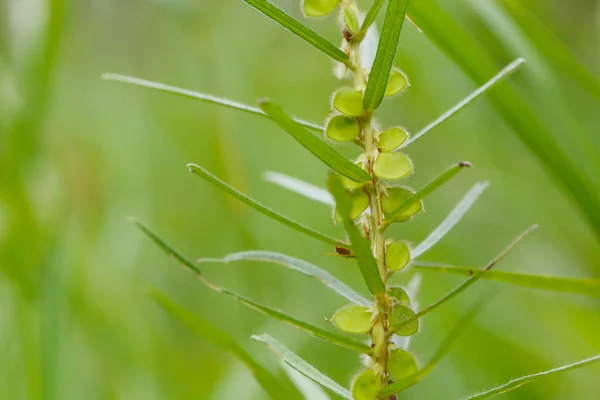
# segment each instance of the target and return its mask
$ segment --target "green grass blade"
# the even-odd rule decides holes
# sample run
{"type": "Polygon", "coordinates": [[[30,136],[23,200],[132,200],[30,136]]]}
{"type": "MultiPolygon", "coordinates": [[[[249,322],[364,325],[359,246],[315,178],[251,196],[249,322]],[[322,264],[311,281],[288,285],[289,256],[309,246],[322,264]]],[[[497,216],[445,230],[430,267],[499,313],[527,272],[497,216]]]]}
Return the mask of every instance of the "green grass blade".
{"type": "Polygon", "coordinates": [[[277,172],[267,171],[264,176],[265,180],[266,180],[282,187],[307,198],[311,199],[330,206],[335,206],[334,200],[330,193],[326,190],[322,188],[303,181],[291,176],[277,172]]]}
{"type": "Polygon", "coordinates": [[[260,103],[260,108],[278,125],[304,147],[328,166],[337,172],[356,182],[369,182],[371,179],[370,175],[362,169],[350,161],[320,138],[318,138],[307,131],[301,126],[295,122],[276,104],[269,100],[262,100],[260,103]]]}
{"type": "Polygon", "coordinates": [[[297,370],[282,362],[284,371],[299,391],[301,392],[305,399],[316,400],[332,400],[330,396],[326,392],[324,388],[302,374],[297,371],[297,370]]]}
{"type": "Polygon", "coordinates": [[[328,244],[335,246],[340,246],[345,247],[346,245],[340,241],[315,231],[284,216],[263,205],[243,194],[211,174],[200,166],[193,164],[187,164],[190,171],[208,181],[228,193],[242,202],[267,216],[281,223],[307,235],[328,244]]]}
{"type": "Polygon", "coordinates": [[[495,388],[466,398],[465,400],[483,399],[497,396],[497,395],[506,393],[519,388],[522,386],[535,381],[539,379],[560,373],[570,371],[600,362],[600,355],[576,362],[572,364],[566,365],[550,370],[534,374],[521,377],[495,388]]]}
{"type": "Polygon", "coordinates": [[[149,296],[174,319],[178,321],[192,333],[206,341],[232,354],[244,364],[252,373],[257,381],[272,398],[277,400],[290,397],[296,399],[302,399],[302,396],[296,391],[285,387],[267,370],[258,363],[255,360],[243,347],[239,345],[233,337],[179,305],[154,288],[150,288],[148,292],[149,296]]]}
{"type": "Polygon", "coordinates": [[[530,11],[521,1],[515,0],[504,0],[501,4],[509,13],[541,53],[555,65],[560,68],[573,79],[580,84],[583,89],[587,91],[600,102],[600,80],[587,68],[577,59],[571,49],[556,36],[554,32],[542,23],[533,12],[530,11]]]}
{"type": "Polygon", "coordinates": [[[423,199],[447,182],[464,169],[471,167],[471,164],[467,162],[461,162],[451,167],[430,183],[410,197],[400,206],[389,214],[385,216],[385,221],[392,221],[394,217],[408,208],[414,203],[423,199]]]}
{"type": "Polygon", "coordinates": [[[399,393],[409,388],[418,383],[431,373],[447,353],[484,306],[488,304],[489,299],[478,300],[476,304],[460,319],[449,333],[444,339],[428,363],[422,368],[414,374],[402,380],[395,382],[384,389],[379,393],[383,396],[390,396],[394,394],[399,393]]]}
{"type": "Polygon", "coordinates": [[[414,142],[441,124],[448,120],[485,93],[503,79],[513,73],[521,66],[525,64],[526,60],[522,58],[518,58],[512,62],[503,69],[495,76],[466,97],[431,123],[425,127],[409,139],[407,145],[414,142]]]}
{"type": "MultiPolygon", "coordinates": [[[[536,155],[548,172],[571,196],[594,229],[600,238],[600,194],[596,191],[595,186],[581,169],[568,157],[563,149],[556,143],[544,122],[522,96],[510,85],[500,85],[488,94],[491,103],[532,153],[536,155]]],[[[459,25],[432,0],[421,0],[412,4],[409,10],[409,15],[435,44],[459,65],[469,77],[478,84],[483,84],[497,69],[494,61],[470,34],[459,25]]]]}
{"type": "Polygon", "coordinates": [[[478,182],[468,192],[451,212],[442,222],[427,238],[411,251],[411,257],[414,259],[422,255],[438,243],[466,214],[474,204],[482,193],[486,190],[489,185],[489,182],[478,182]]]}
{"type": "Polygon", "coordinates": [[[227,263],[243,261],[262,261],[284,266],[290,269],[301,273],[309,277],[316,278],[336,293],[353,303],[362,306],[371,307],[372,303],[359,294],[347,285],[336,278],[327,272],[316,266],[305,261],[291,257],[287,255],[279,253],[267,251],[247,251],[229,254],[221,259],[207,258],[199,259],[198,263],[227,263]]]}
{"type": "Polygon", "coordinates": [[[350,239],[352,249],[359,265],[362,275],[371,293],[376,296],[385,292],[385,286],[382,280],[368,240],[360,233],[359,229],[350,218],[351,208],[350,201],[342,184],[338,176],[330,172],[328,183],[328,187],[335,200],[345,228],[350,239]]]}
{"type": "Polygon", "coordinates": [[[450,300],[463,292],[479,280],[513,249],[516,245],[537,228],[537,225],[534,225],[525,231],[512,242],[497,256],[483,269],[478,271],[466,281],[437,301],[411,317],[401,322],[396,329],[399,329],[417,320],[450,300]]]}
{"type": "Polygon", "coordinates": [[[213,290],[227,295],[236,299],[251,308],[310,333],[317,337],[335,344],[357,351],[364,353],[369,353],[372,349],[363,343],[357,342],[344,336],[321,329],[293,318],[281,312],[255,302],[237,294],[227,289],[214,284],[207,280],[195,264],[165,242],[156,234],[139,221],[132,220],[141,230],[167,254],[174,257],[178,262],[196,274],[206,286],[213,290]]]}
{"type": "Polygon", "coordinates": [[[341,386],[330,378],[302,359],[274,338],[267,334],[260,335],[253,335],[252,339],[266,345],[284,361],[288,365],[306,377],[328,389],[334,393],[346,399],[352,400],[352,397],[349,391],[341,386]]]}
{"type": "Polygon", "coordinates": [[[359,36],[365,37],[364,36],[370,27],[374,22],[379,12],[385,1],[386,0],[375,0],[373,4],[367,13],[362,23],[360,32],[359,36]]]}
{"type": "MultiPolygon", "coordinates": [[[[259,108],[209,94],[194,91],[173,86],[124,75],[111,73],[105,73],[100,76],[104,80],[119,82],[133,85],[180,96],[213,104],[245,112],[254,115],[258,115],[263,117],[267,117],[265,113],[259,108]]],[[[325,128],[313,123],[298,119],[293,120],[303,126],[314,130],[322,132],[325,128]]]]}
{"type": "Polygon", "coordinates": [[[365,91],[363,101],[363,108],[367,111],[373,112],[380,105],[383,100],[393,64],[400,35],[405,18],[406,11],[410,0],[389,0],[389,4],[387,10],[376,57],[371,70],[365,91]]]}
{"type": "Polygon", "coordinates": [[[349,57],[345,53],[321,36],[281,10],[265,0],[243,0],[279,24],[332,58],[345,64],[349,64],[349,57]]]}
{"type": "MultiPolygon", "coordinates": [[[[600,298],[600,279],[590,278],[582,278],[562,277],[546,275],[534,275],[521,273],[498,271],[488,271],[482,277],[483,279],[496,281],[520,286],[530,288],[562,293],[577,294],[598,298],[600,298]]],[[[430,271],[461,276],[471,276],[480,270],[466,267],[451,266],[422,262],[417,262],[414,266],[419,269],[426,271],[430,271]]]]}

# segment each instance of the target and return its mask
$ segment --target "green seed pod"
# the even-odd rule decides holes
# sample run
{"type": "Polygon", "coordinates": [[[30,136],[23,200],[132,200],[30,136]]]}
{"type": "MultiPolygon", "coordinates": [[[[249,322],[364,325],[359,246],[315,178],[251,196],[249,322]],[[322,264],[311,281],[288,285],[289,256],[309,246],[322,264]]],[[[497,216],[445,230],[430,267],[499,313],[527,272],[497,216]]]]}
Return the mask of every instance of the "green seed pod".
{"type": "Polygon", "coordinates": [[[393,286],[395,287],[391,287],[388,291],[388,295],[393,298],[395,305],[400,304],[406,306],[410,306],[411,302],[410,298],[407,292],[402,288],[398,286],[393,286]]]}
{"type": "Polygon", "coordinates": [[[385,261],[386,267],[390,270],[394,271],[398,271],[402,269],[407,266],[411,259],[410,249],[407,243],[403,241],[396,241],[389,244],[386,249],[385,256],[385,261]]]}
{"type": "Polygon", "coordinates": [[[390,152],[401,146],[408,138],[408,132],[403,128],[399,127],[396,127],[385,130],[378,135],[378,147],[381,151],[386,152],[390,152]]]}
{"type": "Polygon", "coordinates": [[[378,399],[378,393],[381,389],[381,379],[377,375],[373,369],[368,369],[357,376],[354,380],[352,387],[352,396],[354,400],[374,400],[378,399]]]}
{"type": "Polygon", "coordinates": [[[372,320],[372,312],[366,307],[350,305],[337,311],[334,315],[332,319],[336,326],[342,331],[350,333],[368,333],[372,328],[374,324],[372,320]]]}
{"type": "MultiPolygon", "coordinates": [[[[415,316],[415,312],[410,308],[404,305],[397,305],[393,310],[390,319],[390,324],[392,329],[395,329],[397,327],[407,319],[415,316]]],[[[400,336],[409,336],[413,335],[417,333],[419,329],[419,321],[415,320],[407,325],[400,328],[395,333],[400,336]]]]}
{"type": "Polygon", "coordinates": [[[343,19],[346,26],[349,31],[354,35],[358,34],[360,31],[360,26],[358,14],[359,13],[358,9],[355,4],[352,4],[343,8],[343,19]]]}
{"type": "Polygon", "coordinates": [[[311,17],[321,17],[325,16],[330,13],[338,7],[340,0],[303,0],[303,4],[302,9],[305,15],[311,17]]]}
{"type": "Polygon", "coordinates": [[[387,87],[386,88],[385,96],[392,96],[397,94],[401,92],[405,89],[410,86],[408,78],[405,73],[398,69],[394,67],[391,72],[387,87]]]}
{"type": "MultiPolygon", "coordinates": [[[[357,218],[366,210],[369,205],[369,198],[366,192],[362,190],[356,190],[347,194],[350,196],[352,205],[350,217],[353,220],[357,218]]],[[[342,222],[341,216],[336,208],[335,217],[337,222],[342,222]]]]}
{"type": "Polygon", "coordinates": [[[337,115],[330,118],[327,124],[325,134],[330,139],[339,142],[345,142],[350,141],[356,138],[360,135],[360,125],[356,119],[347,117],[342,115],[337,115]]]}
{"type": "Polygon", "coordinates": [[[362,92],[353,88],[342,88],[335,93],[333,99],[332,104],[335,109],[346,116],[354,117],[358,117],[364,114],[363,103],[363,96],[362,92]]]}
{"type": "Polygon", "coordinates": [[[406,155],[397,152],[391,153],[384,152],[379,154],[373,165],[373,170],[375,175],[383,179],[393,180],[400,179],[409,175],[413,172],[413,165],[411,160],[406,155]]]}
{"type": "Polygon", "coordinates": [[[387,361],[387,371],[393,378],[397,380],[401,380],[413,375],[418,371],[418,367],[416,362],[413,356],[408,352],[402,349],[395,349],[389,354],[387,361]]]}
{"type": "Polygon", "coordinates": [[[356,182],[346,177],[342,176],[341,177],[341,181],[343,186],[348,190],[353,190],[358,189],[363,187],[365,185],[362,183],[356,182]]]}
{"type": "MultiPolygon", "coordinates": [[[[414,194],[415,192],[407,188],[401,187],[392,187],[387,190],[387,196],[383,196],[382,203],[383,209],[386,214],[393,212],[414,194]]],[[[423,206],[421,201],[417,201],[412,204],[404,211],[394,217],[393,222],[403,222],[409,220],[416,214],[423,210],[423,206]]]]}

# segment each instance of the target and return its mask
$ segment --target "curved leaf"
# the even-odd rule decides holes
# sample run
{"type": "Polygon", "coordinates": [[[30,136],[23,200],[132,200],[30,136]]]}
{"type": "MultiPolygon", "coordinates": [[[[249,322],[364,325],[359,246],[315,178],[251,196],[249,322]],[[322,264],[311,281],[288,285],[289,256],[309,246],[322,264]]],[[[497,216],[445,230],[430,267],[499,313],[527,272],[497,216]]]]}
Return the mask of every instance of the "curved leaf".
{"type": "Polygon", "coordinates": [[[350,161],[337,151],[322,140],[313,135],[307,131],[301,126],[295,122],[284,112],[282,108],[270,100],[262,100],[260,103],[260,108],[278,125],[304,147],[332,169],[339,173],[356,182],[368,182],[372,179],[368,173],[350,161]]]}
{"type": "Polygon", "coordinates": [[[283,360],[287,364],[301,374],[346,399],[353,400],[350,392],[306,362],[274,338],[267,334],[263,334],[261,335],[253,335],[251,339],[265,344],[283,360]]]}
{"type": "Polygon", "coordinates": [[[305,261],[298,259],[279,253],[267,251],[246,251],[244,252],[232,253],[221,259],[206,258],[197,260],[201,263],[205,262],[226,263],[242,261],[261,261],[273,263],[284,266],[310,277],[318,279],[333,291],[355,304],[367,307],[371,307],[372,303],[363,297],[351,288],[327,272],[316,266],[305,261]]]}
{"type": "Polygon", "coordinates": [[[349,57],[345,53],[321,36],[281,10],[265,0],[243,0],[279,24],[315,47],[332,58],[345,64],[349,63],[349,57]]]}
{"type": "Polygon", "coordinates": [[[211,174],[203,168],[194,164],[188,164],[188,167],[191,172],[199,176],[225,191],[239,200],[267,216],[309,236],[331,245],[345,247],[346,245],[340,241],[315,231],[284,216],[254,200],[243,194],[211,174]]]}
{"type": "Polygon", "coordinates": [[[345,228],[350,239],[353,251],[358,262],[363,277],[371,293],[377,296],[385,292],[385,286],[382,280],[368,240],[361,234],[358,228],[350,218],[351,210],[352,206],[344,188],[338,176],[330,173],[328,181],[328,187],[334,198],[345,228]]]}
{"type": "Polygon", "coordinates": [[[422,200],[457,174],[465,168],[471,167],[471,164],[467,162],[460,162],[450,168],[430,183],[410,197],[396,209],[384,217],[386,221],[393,221],[395,216],[407,210],[414,203],[422,200]]]}
{"type": "MultiPolygon", "coordinates": [[[[600,279],[590,278],[582,278],[562,277],[546,275],[534,275],[521,273],[498,271],[489,271],[482,276],[483,279],[492,280],[524,287],[563,293],[579,294],[597,298],[600,298],[600,279]]],[[[479,270],[465,267],[449,266],[423,262],[417,262],[414,266],[419,269],[462,276],[471,276],[479,270]]]]}
{"type": "Polygon", "coordinates": [[[277,172],[267,171],[264,176],[265,180],[269,181],[312,200],[314,200],[330,206],[335,206],[335,201],[329,192],[322,188],[303,181],[297,178],[277,172]]]}
{"type": "Polygon", "coordinates": [[[405,18],[406,11],[408,7],[409,0],[389,0],[389,4],[387,10],[376,57],[372,68],[369,77],[363,100],[363,108],[367,111],[373,111],[380,105],[384,97],[390,75],[392,69],[400,34],[405,18]]]}
{"type": "MultiPolygon", "coordinates": [[[[173,86],[151,81],[125,75],[110,73],[101,74],[101,79],[110,81],[114,81],[133,85],[163,92],[210,103],[245,112],[251,114],[267,117],[263,111],[256,107],[212,95],[198,92],[173,86]]],[[[324,131],[324,127],[313,123],[298,119],[293,120],[303,126],[320,132],[324,131]]]]}

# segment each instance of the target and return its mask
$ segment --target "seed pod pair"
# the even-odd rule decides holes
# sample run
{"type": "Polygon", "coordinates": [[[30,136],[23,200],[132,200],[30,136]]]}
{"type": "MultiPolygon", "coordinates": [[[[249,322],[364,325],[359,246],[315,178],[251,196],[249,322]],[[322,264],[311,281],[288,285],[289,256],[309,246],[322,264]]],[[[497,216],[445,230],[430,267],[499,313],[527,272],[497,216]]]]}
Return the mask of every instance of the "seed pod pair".
{"type": "MultiPolygon", "coordinates": [[[[387,189],[387,195],[383,196],[382,202],[383,212],[387,215],[395,211],[407,201],[415,192],[409,188],[403,187],[392,187],[387,189]]],[[[403,211],[399,213],[393,218],[393,222],[403,222],[409,220],[418,213],[423,210],[423,205],[421,200],[418,200],[407,206],[403,211]]]]}
{"type": "Polygon", "coordinates": [[[357,117],[361,116],[364,112],[362,104],[362,92],[352,88],[342,88],[335,93],[332,102],[333,108],[341,113],[341,115],[336,115],[329,119],[326,128],[326,136],[332,140],[340,142],[344,142],[351,141],[359,137],[361,130],[357,117]]]}

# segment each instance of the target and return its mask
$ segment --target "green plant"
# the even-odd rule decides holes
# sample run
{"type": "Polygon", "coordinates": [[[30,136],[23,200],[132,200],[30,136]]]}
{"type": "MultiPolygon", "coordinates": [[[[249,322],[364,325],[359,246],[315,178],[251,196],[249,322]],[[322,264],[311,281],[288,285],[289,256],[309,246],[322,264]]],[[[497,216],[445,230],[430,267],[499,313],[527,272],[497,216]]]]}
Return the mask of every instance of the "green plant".
{"type": "MultiPolygon", "coordinates": [[[[244,0],[249,4],[335,60],[339,78],[353,77],[353,84],[335,91],[332,101],[333,114],[324,127],[291,117],[271,99],[260,100],[258,108],[206,95],[134,78],[108,74],[104,78],[122,81],[198,99],[268,117],[317,158],[331,168],[327,183],[328,192],[308,187],[282,175],[270,176],[274,182],[334,206],[333,219],[344,225],[349,241],[339,240],[315,231],[282,215],[239,192],[198,165],[188,164],[190,171],[266,215],[333,247],[336,255],[356,261],[371,296],[367,299],[318,267],[282,254],[256,251],[232,254],[221,260],[204,259],[200,262],[228,262],[242,260],[260,260],[277,263],[320,280],[351,303],[333,314],[331,320],[341,332],[367,336],[369,344],[306,323],[219,286],[206,279],[198,265],[176,251],[140,222],[135,223],[164,250],[197,275],[208,287],[238,300],[249,307],[306,331],[319,338],[365,355],[366,365],[354,379],[349,391],[311,366],[269,335],[253,336],[255,340],[264,343],[281,356],[285,363],[340,396],[360,400],[389,398],[418,382],[430,372],[468,321],[461,321],[427,366],[419,368],[414,358],[397,337],[411,337],[418,332],[420,318],[457,296],[482,278],[499,279],[512,283],[553,290],[596,295],[597,282],[556,278],[555,284],[547,284],[542,277],[488,273],[509,250],[536,227],[529,228],[482,270],[438,267],[416,260],[442,238],[465,214],[486,187],[485,183],[476,184],[449,216],[423,243],[412,250],[404,241],[387,237],[386,232],[390,225],[412,219],[423,209],[422,200],[471,165],[467,162],[458,162],[419,191],[395,183],[414,173],[412,162],[404,153],[407,146],[456,113],[525,62],[517,59],[475,92],[411,138],[403,127],[396,127],[380,130],[374,120],[376,111],[385,97],[398,94],[411,86],[405,74],[392,65],[408,6],[408,0],[389,0],[373,66],[364,62],[361,52],[378,13],[384,4],[384,0],[376,0],[363,20],[355,0],[304,0],[304,12],[311,17],[325,16],[339,7],[344,26],[342,50],[265,0],[244,0]],[[469,279],[439,300],[419,311],[413,310],[411,295],[404,288],[391,285],[388,278],[410,266],[469,274],[469,279]],[[321,131],[331,141],[356,143],[361,153],[354,161],[350,161],[327,142],[310,131],[321,131]]],[[[210,328],[195,330],[231,351],[257,372],[256,363],[232,340],[216,340],[218,333],[205,334],[210,328]]],[[[542,373],[521,378],[472,398],[485,398],[511,390],[547,374],[542,373]]],[[[163,296],[152,292],[154,298],[178,319],[194,326],[205,326],[205,323],[189,323],[191,317],[177,308],[163,296]]],[[[273,389],[277,381],[260,368],[257,379],[273,397],[281,396],[282,388],[273,389]]],[[[598,356],[547,373],[554,373],[599,361],[598,356]]],[[[416,18],[417,23],[430,21],[425,11],[416,18]]],[[[511,112],[506,96],[499,102],[511,112]]],[[[300,394],[291,389],[285,396],[296,397],[300,394]]]]}

